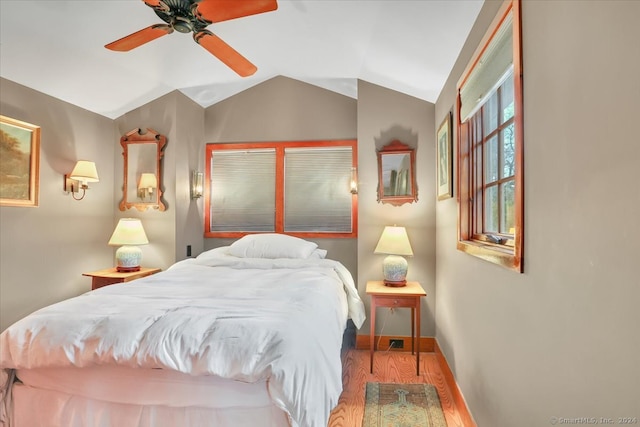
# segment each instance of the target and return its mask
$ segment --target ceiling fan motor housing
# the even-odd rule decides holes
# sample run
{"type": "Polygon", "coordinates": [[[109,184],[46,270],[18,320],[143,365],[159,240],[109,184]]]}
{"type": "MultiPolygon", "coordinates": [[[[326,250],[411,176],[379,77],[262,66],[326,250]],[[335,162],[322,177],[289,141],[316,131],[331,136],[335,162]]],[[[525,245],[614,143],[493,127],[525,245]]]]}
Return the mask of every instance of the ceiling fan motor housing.
{"type": "Polygon", "coordinates": [[[182,33],[198,32],[206,28],[210,23],[196,16],[195,12],[197,5],[197,1],[187,0],[161,0],[158,6],[153,8],[156,14],[164,21],[170,25],[175,30],[182,33]]]}

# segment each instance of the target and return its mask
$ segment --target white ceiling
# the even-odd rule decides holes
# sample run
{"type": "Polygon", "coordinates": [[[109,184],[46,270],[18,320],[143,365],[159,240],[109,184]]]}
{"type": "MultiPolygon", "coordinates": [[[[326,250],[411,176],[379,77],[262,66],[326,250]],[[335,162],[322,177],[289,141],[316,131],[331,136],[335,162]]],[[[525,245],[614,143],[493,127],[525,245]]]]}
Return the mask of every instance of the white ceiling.
{"type": "Polygon", "coordinates": [[[116,52],[105,49],[104,45],[153,24],[162,23],[152,9],[139,0],[86,0],[64,1],[42,0],[0,0],[0,76],[110,118],[115,118],[173,90],[179,90],[202,106],[207,107],[259,83],[280,75],[307,82],[357,99],[357,78],[435,103],[482,5],[483,0],[279,0],[275,11],[210,25],[208,29],[220,37],[257,66],[259,70],[251,77],[241,78],[194,42],[190,34],[173,33],[150,42],[129,52],[116,52]]]}

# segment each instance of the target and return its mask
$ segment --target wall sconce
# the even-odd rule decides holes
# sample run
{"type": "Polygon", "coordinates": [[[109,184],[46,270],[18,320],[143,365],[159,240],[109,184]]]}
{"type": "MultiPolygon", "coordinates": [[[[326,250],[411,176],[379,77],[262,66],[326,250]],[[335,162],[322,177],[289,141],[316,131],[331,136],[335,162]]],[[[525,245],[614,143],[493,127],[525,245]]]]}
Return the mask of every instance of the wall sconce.
{"type": "Polygon", "coordinates": [[[192,172],[191,189],[191,199],[195,200],[203,196],[203,172],[194,171],[192,172]]]}
{"type": "Polygon", "coordinates": [[[350,190],[351,194],[358,194],[357,172],[357,170],[355,167],[352,167],[351,169],[350,190]]]}
{"type": "Polygon", "coordinates": [[[138,185],[138,197],[144,200],[148,195],[151,199],[155,189],[157,189],[157,176],[153,173],[142,173],[138,185]]]}
{"type": "Polygon", "coordinates": [[[406,286],[406,278],[408,267],[408,263],[404,256],[413,256],[412,250],[405,227],[391,226],[385,226],[382,234],[374,251],[377,254],[388,254],[383,263],[384,285],[392,287],[401,287],[406,286]]]}
{"type": "Polygon", "coordinates": [[[116,246],[122,245],[117,250],[115,254],[118,272],[128,272],[139,271],[142,257],[142,251],[137,245],[149,244],[149,242],[140,219],[132,218],[121,218],[118,223],[107,245],[116,246]]]}
{"type": "Polygon", "coordinates": [[[99,182],[99,179],[96,167],[94,162],[82,160],[79,160],[70,174],[64,174],[64,192],[71,192],[72,196],[75,200],[83,200],[86,191],[89,187],[88,182],[99,182]],[[75,197],[75,193],[80,191],[82,188],[82,196],[78,198],[75,197]]]}

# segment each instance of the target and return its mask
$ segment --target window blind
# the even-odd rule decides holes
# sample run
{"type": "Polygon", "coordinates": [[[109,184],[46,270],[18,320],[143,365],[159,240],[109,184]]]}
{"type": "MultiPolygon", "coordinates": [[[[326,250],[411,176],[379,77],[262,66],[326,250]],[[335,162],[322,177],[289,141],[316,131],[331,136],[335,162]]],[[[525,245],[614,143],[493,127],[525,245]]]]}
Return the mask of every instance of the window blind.
{"type": "Polygon", "coordinates": [[[211,159],[211,205],[210,225],[211,231],[275,232],[275,223],[276,153],[275,149],[249,149],[247,150],[222,150],[213,152],[211,159]]]}
{"type": "Polygon", "coordinates": [[[351,232],[353,227],[352,220],[352,195],[350,191],[350,184],[353,158],[351,147],[318,147],[314,148],[285,148],[285,189],[284,228],[286,232],[351,232]]]}
{"type": "Polygon", "coordinates": [[[465,121],[475,113],[510,74],[513,68],[513,19],[510,13],[496,33],[460,90],[460,112],[461,122],[465,121]]]}

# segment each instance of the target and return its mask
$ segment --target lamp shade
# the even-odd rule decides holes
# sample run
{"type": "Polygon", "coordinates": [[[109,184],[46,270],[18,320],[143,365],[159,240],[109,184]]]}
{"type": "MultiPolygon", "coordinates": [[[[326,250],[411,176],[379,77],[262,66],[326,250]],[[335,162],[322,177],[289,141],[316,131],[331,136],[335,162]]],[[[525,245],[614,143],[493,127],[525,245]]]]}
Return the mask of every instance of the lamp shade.
{"type": "Polygon", "coordinates": [[[153,189],[157,188],[157,179],[155,174],[153,173],[142,173],[139,182],[138,188],[143,189],[153,189]]]}
{"type": "Polygon", "coordinates": [[[383,261],[383,265],[384,285],[394,287],[401,287],[406,285],[406,278],[408,267],[408,263],[404,256],[412,256],[413,254],[405,227],[390,226],[386,226],[382,234],[374,251],[377,254],[389,254],[383,261]]]}
{"type": "Polygon", "coordinates": [[[96,166],[94,162],[83,160],[78,160],[74,168],[69,176],[69,178],[79,181],[85,184],[89,182],[99,182],[99,178],[97,172],[96,166]]]}
{"type": "Polygon", "coordinates": [[[407,256],[412,256],[413,254],[412,250],[405,227],[391,226],[386,226],[384,229],[382,234],[374,251],[377,254],[387,254],[407,256]]]}
{"type": "Polygon", "coordinates": [[[140,219],[132,218],[121,218],[119,221],[108,243],[108,244],[113,246],[126,245],[139,245],[148,244],[149,242],[141,222],[140,219]]]}

